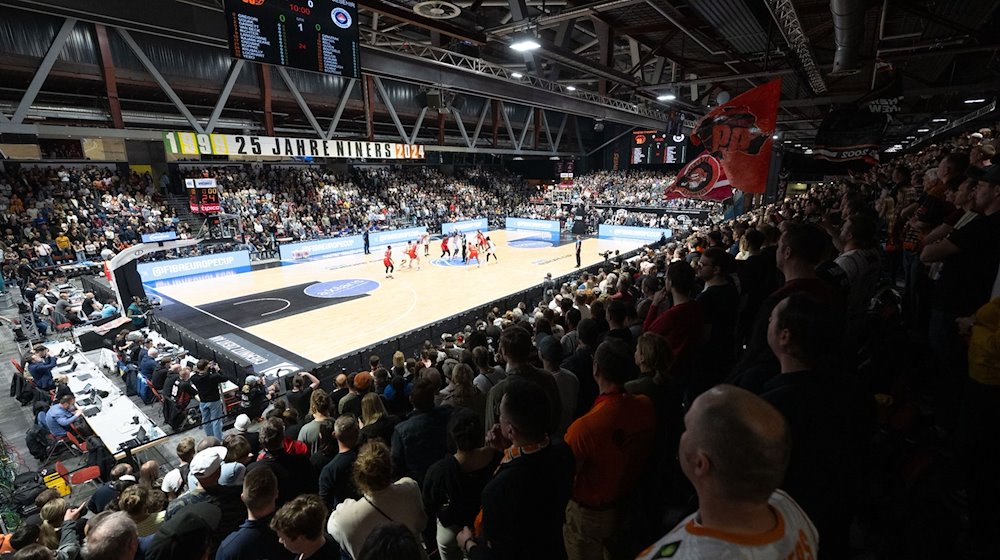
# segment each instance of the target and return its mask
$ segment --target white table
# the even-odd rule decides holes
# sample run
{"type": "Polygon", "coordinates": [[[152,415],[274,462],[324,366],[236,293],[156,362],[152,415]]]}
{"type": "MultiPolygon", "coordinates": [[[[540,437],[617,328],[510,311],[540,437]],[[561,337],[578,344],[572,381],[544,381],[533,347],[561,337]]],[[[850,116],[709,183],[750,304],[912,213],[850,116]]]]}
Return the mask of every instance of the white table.
{"type": "MultiPolygon", "coordinates": [[[[94,389],[107,392],[108,396],[102,399],[102,408],[96,415],[84,418],[94,433],[101,438],[104,444],[112,454],[121,455],[120,444],[135,438],[140,427],[144,428],[150,441],[167,435],[148,416],[120,390],[118,386],[70,342],[46,343],[52,355],[57,355],[64,350],[71,352],[77,366],[72,372],[65,365],[53,369],[53,375],[64,375],[68,377],[68,385],[79,400],[91,397],[88,385],[94,389]]],[[[88,407],[81,405],[77,405],[82,410],[88,407]]]]}

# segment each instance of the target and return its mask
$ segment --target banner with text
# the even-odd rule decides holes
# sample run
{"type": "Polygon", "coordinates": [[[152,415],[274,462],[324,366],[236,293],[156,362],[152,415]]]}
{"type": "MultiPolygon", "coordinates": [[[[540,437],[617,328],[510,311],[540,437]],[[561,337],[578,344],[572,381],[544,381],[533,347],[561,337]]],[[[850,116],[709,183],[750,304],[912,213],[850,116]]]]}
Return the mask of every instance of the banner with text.
{"type": "Polygon", "coordinates": [[[561,229],[560,221],[556,220],[542,220],[523,218],[513,218],[507,217],[505,223],[505,228],[509,230],[522,230],[541,231],[553,233],[559,233],[561,229]]]}
{"type": "Polygon", "coordinates": [[[468,232],[481,231],[485,234],[489,228],[488,220],[485,218],[449,223],[441,223],[441,233],[444,235],[450,234],[456,231],[468,233],[468,232]]]}
{"type": "Polygon", "coordinates": [[[176,155],[189,156],[251,156],[301,158],[310,157],[317,158],[411,160],[425,158],[424,146],[397,143],[259,136],[218,134],[206,134],[191,132],[163,132],[163,139],[166,152],[176,155]]]}
{"type": "MultiPolygon", "coordinates": [[[[358,251],[364,250],[363,235],[348,236],[288,243],[279,246],[279,256],[281,261],[290,261],[301,260],[320,255],[358,251]]],[[[395,244],[403,245],[407,241],[414,241],[427,231],[425,226],[404,229],[370,232],[369,237],[370,247],[375,248],[381,246],[395,244]]]]}
{"type": "Polygon", "coordinates": [[[152,282],[166,279],[240,268],[245,268],[249,271],[251,265],[249,252],[245,250],[160,261],[138,263],[137,269],[143,282],[152,282]]]}
{"type": "Polygon", "coordinates": [[[279,258],[283,261],[303,260],[313,256],[336,253],[358,251],[363,250],[363,237],[359,235],[339,237],[282,244],[279,247],[279,258]]]}
{"type": "Polygon", "coordinates": [[[659,241],[664,235],[667,240],[671,239],[672,233],[670,229],[660,228],[651,228],[628,226],[624,226],[609,224],[599,224],[598,238],[614,238],[637,239],[652,242],[659,241]]]}
{"type": "Polygon", "coordinates": [[[370,244],[372,247],[385,245],[404,244],[408,241],[416,241],[422,235],[426,234],[427,230],[426,226],[421,226],[395,230],[390,230],[370,233],[370,244]]]}

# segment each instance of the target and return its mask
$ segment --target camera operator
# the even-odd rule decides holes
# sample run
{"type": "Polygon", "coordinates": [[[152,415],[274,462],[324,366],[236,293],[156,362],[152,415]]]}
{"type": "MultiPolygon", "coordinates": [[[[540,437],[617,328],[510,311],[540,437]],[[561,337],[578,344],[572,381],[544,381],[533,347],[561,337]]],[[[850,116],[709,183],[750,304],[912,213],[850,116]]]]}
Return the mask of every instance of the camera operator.
{"type": "Polygon", "coordinates": [[[146,324],[145,312],[142,305],[142,301],[138,296],[133,296],[131,304],[126,308],[126,315],[132,322],[135,328],[143,328],[146,324]]]}
{"type": "Polygon", "coordinates": [[[203,359],[196,364],[194,373],[191,377],[190,381],[198,391],[198,396],[200,401],[199,408],[201,414],[203,430],[207,436],[213,436],[221,440],[223,436],[223,418],[225,414],[225,409],[219,385],[228,379],[220,373],[219,364],[203,359]]]}

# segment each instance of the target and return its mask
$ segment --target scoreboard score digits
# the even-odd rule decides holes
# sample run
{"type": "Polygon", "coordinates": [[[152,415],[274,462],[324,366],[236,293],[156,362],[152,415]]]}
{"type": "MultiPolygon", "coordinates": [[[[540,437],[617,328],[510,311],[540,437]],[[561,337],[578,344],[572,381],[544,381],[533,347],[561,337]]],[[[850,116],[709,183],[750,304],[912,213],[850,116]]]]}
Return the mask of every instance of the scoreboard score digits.
{"type": "Polygon", "coordinates": [[[359,39],[356,2],[350,0],[225,0],[225,4],[230,52],[236,58],[353,78],[360,78],[359,39]]]}
{"type": "Polygon", "coordinates": [[[687,162],[687,136],[682,134],[672,135],[663,132],[646,130],[648,131],[634,131],[632,140],[630,164],[635,165],[679,165],[687,162]]]}

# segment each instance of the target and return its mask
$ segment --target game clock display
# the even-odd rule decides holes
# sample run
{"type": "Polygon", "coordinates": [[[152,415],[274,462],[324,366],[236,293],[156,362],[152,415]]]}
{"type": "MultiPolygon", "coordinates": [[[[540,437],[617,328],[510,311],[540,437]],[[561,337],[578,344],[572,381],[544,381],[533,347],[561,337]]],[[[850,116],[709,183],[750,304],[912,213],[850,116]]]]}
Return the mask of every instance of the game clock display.
{"type": "Polygon", "coordinates": [[[347,0],[226,0],[225,4],[231,54],[236,58],[353,78],[360,78],[359,43],[356,2],[347,0]]]}
{"type": "Polygon", "coordinates": [[[630,164],[635,165],[679,165],[687,162],[687,136],[682,134],[671,135],[658,131],[634,131],[632,140],[630,164]]]}

